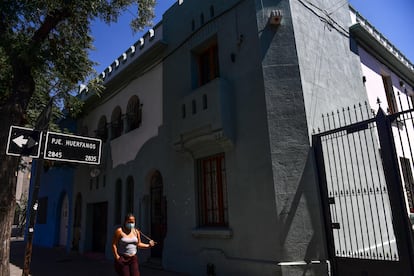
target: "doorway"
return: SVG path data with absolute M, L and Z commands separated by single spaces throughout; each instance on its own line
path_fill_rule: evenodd
M 101 202 L 99 203 L 94 203 L 92 206 L 92 251 L 97 252 L 105 252 L 107 233 L 107 216 L 108 202 Z
M 150 186 L 150 195 L 151 229 L 151 235 L 152 239 L 156 241 L 158 245 L 151 249 L 151 257 L 156 258 L 162 258 L 163 246 L 167 231 L 167 208 L 166 199 L 163 193 L 163 184 L 162 177 L 159 171 L 155 171 L 151 177 Z

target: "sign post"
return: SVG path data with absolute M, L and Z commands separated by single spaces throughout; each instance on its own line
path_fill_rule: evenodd
M 22 276 L 28 276 L 30 267 L 31 258 L 34 227 L 36 222 L 36 216 L 38 205 L 37 199 L 40 187 L 40 179 L 43 169 L 44 159 L 50 160 L 71 162 L 80 163 L 99 165 L 101 160 L 102 139 L 93 138 L 73 135 L 53 132 L 47 132 L 43 149 L 43 153 L 36 163 L 36 170 L 35 179 L 31 202 L 32 202 L 30 212 L 28 233 L 25 256 L 23 272 Z
M 36 222 L 36 217 L 38 206 L 38 195 L 40 188 L 41 177 L 43 170 L 44 159 L 88 164 L 99 165 L 101 161 L 102 140 L 93 138 L 53 132 L 47 132 L 46 137 L 46 142 L 42 144 L 43 133 L 47 131 L 52 111 L 53 97 L 39 116 L 34 130 L 29 128 L 15 126 L 11 126 L 9 134 L 6 152 L 7 155 L 22 156 L 27 156 L 38 159 L 35 163 L 35 179 L 30 200 L 28 219 L 28 231 L 25 252 L 24 264 L 22 276 L 28 276 L 30 271 L 30 267 L 34 229 Z

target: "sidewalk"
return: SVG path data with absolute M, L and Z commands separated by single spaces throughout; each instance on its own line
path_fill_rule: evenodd
M 113 266 L 113 262 L 104 258 L 103 256 L 91 255 L 83 255 L 76 252 L 67 252 L 61 248 L 46 248 L 33 246 L 30 270 L 30 275 L 35 276 L 50 276 L 54 275 L 65 276 L 116 276 Z M 12 238 L 10 248 L 10 276 L 21 276 L 24 262 L 25 242 L 19 238 Z M 144 264 L 140 264 L 140 271 L 142 276 L 173 276 L 184 275 L 179 273 L 169 272 L 159 269 L 149 267 Z

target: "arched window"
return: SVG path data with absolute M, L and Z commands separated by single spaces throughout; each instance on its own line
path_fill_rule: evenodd
M 122 220 L 122 182 L 119 178 L 116 182 L 115 187 L 115 196 L 114 220 L 114 224 L 121 224 Z
M 129 99 L 127 107 L 127 112 L 126 116 L 127 120 L 128 131 L 130 131 L 139 127 L 140 127 L 142 119 L 142 105 L 139 100 L 138 96 L 134 95 Z
M 204 15 L 202 12 L 200 15 L 200 22 L 202 26 L 204 23 Z
M 134 211 L 134 181 L 132 176 L 129 176 L 127 179 L 125 195 L 125 200 L 126 198 L 125 205 L 125 213 L 133 213 Z
M 78 193 L 76 199 L 75 203 L 74 220 L 74 227 L 80 227 L 81 225 L 82 206 L 82 198 L 81 193 Z
M 184 103 L 182 106 L 182 118 L 186 118 L 186 107 Z
M 202 103 L 204 111 L 206 108 L 207 110 L 208 104 L 207 100 L 207 96 L 205 93 L 202 98 Z
M 196 114 L 197 112 L 197 108 L 196 101 L 194 100 L 192 100 L 192 114 Z
M 82 209 L 82 197 L 80 193 L 78 193 L 76 197 L 74 214 L 73 233 L 72 246 L 72 250 L 78 251 L 79 250 L 79 246 L 81 235 L 81 229 Z
M 106 141 L 108 137 L 107 120 L 105 116 L 102 116 L 99 121 L 98 126 L 98 128 L 96 132 L 96 136 L 101 139 L 104 141 L 102 142 L 106 142 Z
M 113 110 L 111 118 L 111 139 L 114 139 L 122 135 L 123 129 L 122 112 L 120 107 L 118 106 Z

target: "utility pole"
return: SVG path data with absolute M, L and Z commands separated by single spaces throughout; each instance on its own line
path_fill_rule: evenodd
M 27 238 L 25 251 L 24 264 L 22 276 L 28 276 L 30 271 L 30 267 L 32 252 L 33 238 L 38 206 L 38 195 L 40 187 L 41 173 L 42 175 L 44 161 L 43 154 L 40 154 L 39 158 L 36 162 L 35 179 L 34 185 L 30 202 L 27 203 L 30 207 L 29 212 L 28 222 L 29 221 Z M 35 130 L 42 131 L 41 135 L 44 135 L 43 132 L 48 130 L 49 124 L 52 112 L 53 100 L 53 96 L 41 113 L 38 118 L 35 126 Z M 40 152 L 44 151 L 44 146 L 40 145 Z

